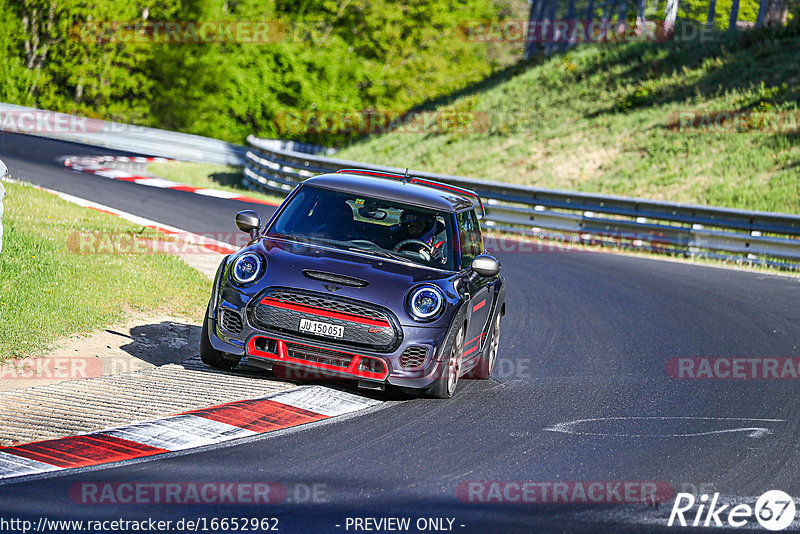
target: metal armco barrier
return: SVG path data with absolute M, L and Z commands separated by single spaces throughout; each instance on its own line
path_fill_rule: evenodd
M 151 156 L 156 156 L 186 161 L 239 166 L 243 165 L 247 147 L 207 137 L 136 125 L 68 114 L 0 102 L 0 131 L 33 135 Z M 332 149 L 311 144 L 292 141 L 274 140 L 267 143 L 274 148 L 290 150 L 307 154 L 332 153 Z
M 412 175 L 475 190 L 484 200 L 486 207 L 485 228 L 537 236 L 571 234 L 593 238 L 611 239 L 637 247 L 666 249 L 691 255 L 703 255 L 704 251 L 725 252 L 721 257 L 773 264 L 773 258 L 783 260 L 777 264 L 789 267 L 799 266 L 785 261 L 800 260 L 800 216 L 787 214 L 674 203 L 626 197 L 536 188 L 456 176 L 409 170 Z M 319 155 L 298 152 L 280 146 L 277 141 L 248 136 L 249 149 L 245 155 L 245 180 L 255 189 L 286 194 L 307 177 L 344 168 L 358 168 L 387 172 L 403 173 L 405 169 L 337 159 Z
M 413 175 L 475 190 L 484 200 L 486 208 L 484 225 L 487 229 L 541 237 L 572 236 L 581 241 L 615 243 L 629 247 L 772 264 L 790 268 L 800 268 L 800 216 L 795 215 L 684 204 L 570 191 L 551 190 L 412 170 Z M 307 177 L 344 168 L 360 168 L 378 171 L 403 173 L 405 169 L 330 158 L 331 149 L 304 143 L 248 137 L 249 148 L 205 137 L 94 119 L 89 119 L 0 102 L 0 113 L 22 128 L 6 130 L 143 154 L 181 160 L 244 166 L 244 179 L 253 189 L 286 194 Z
M 0 131 L 32 135 L 135 153 L 181 160 L 226 165 L 243 165 L 246 147 L 211 138 L 99 119 L 95 119 L 4 103 L 0 103 L 0 115 L 3 119 L 0 123 Z M 8 128 L 8 124 L 13 124 L 15 128 Z

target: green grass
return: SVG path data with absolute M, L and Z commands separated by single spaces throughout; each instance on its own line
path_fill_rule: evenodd
M 37 354 L 49 348 L 59 337 L 98 329 L 122 320 L 132 310 L 139 312 L 163 312 L 196 319 L 201 318 L 210 294 L 210 281 L 176 257 L 162 254 L 76 253 L 79 233 L 99 232 L 95 235 L 107 236 L 106 231 L 159 239 L 160 234 L 116 217 L 74 205 L 30 186 L 15 183 L 5 185 L 8 195 L 5 200 L 3 246 L 0 255 L 0 360 Z M 80 250 L 95 250 L 87 245 Z
M 215 189 L 236 193 L 278 204 L 284 199 L 280 196 L 252 191 L 243 185 L 242 167 L 225 166 L 210 164 L 173 161 L 162 163 L 153 163 L 146 167 L 148 171 L 158 176 L 177 182 L 195 187 Z
M 483 112 L 491 118 L 487 130 L 476 133 L 452 132 L 421 134 L 392 132 L 363 140 L 337 153 L 338 158 L 536 186 L 752 209 L 800 213 L 800 135 L 757 133 L 678 133 L 667 129 L 669 113 L 688 110 L 797 111 L 800 100 L 800 25 L 795 21 L 785 28 L 732 34 L 716 34 L 710 42 L 639 43 L 584 45 L 544 60 L 538 59 L 434 105 L 435 109 Z

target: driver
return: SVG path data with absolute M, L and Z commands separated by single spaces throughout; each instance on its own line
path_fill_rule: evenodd
M 444 226 L 439 223 L 434 215 L 409 211 L 402 212 L 399 222 L 401 236 L 398 245 L 407 240 L 413 240 L 421 242 L 428 246 L 427 248 L 418 251 L 426 261 L 431 261 L 445 263 L 447 259 L 446 252 L 442 246 L 445 242 Z M 395 250 L 399 250 L 396 245 Z
M 427 244 L 433 246 L 432 242 L 435 236 L 436 224 L 435 216 L 430 215 L 404 211 L 400 218 L 400 225 L 405 239 L 413 239 L 425 242 Z

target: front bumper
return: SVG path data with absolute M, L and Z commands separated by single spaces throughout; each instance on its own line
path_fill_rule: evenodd
M 343 377 L 382 382 L 388 377 L 389 371 L 386 362 L 382 359 L 344 351 L 327 349 L 304 343 L 287 342 L 270 336 L 261 336 L 257 335 L 250 338 L 247 344 L 246 351 L 249 357 L 263 359 L 286 366 L 308 368 L 316 371 L 320 378 L 328 378 Z
M 241 314 L 244 325 L 241 333 L 231 334 L 221 329 L 217 321 L 218 313 L 208 319 L 210 323 L 209 334 L 211 345 L 217 350 L 237 356 L 245 356 L 250 360 L 275 364 L 305 371 L 297 375 L 298 378 L 341 378 L 420 389 L 428 387 L 441 376 L 440 349 L 446 339 L 448 329 L 403 326 L 403 342 L 392 353 L 377 353 L 357 348 L 349 349 L 325 343 L 324 339 L 310 341 L 304 338 L 296 338 L 288 335 L 262 331 L 249 324 L 245 313 Z M 427 347 L 428 351 L 424 361 L 413 368 L 403 367 L 401 357 L 408 347 Z M 322 355 L 316 361 L 305 356 L 298 358 L 293 353 L 293 347 L 298 352 L 309 352 Z M 334 363 L 329 361 L 339 359 Z

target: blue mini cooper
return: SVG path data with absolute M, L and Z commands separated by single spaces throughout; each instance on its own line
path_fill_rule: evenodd
M 452 397 L 460 377 L 489 378 L 497 357 L 501 320 L 505 312 L 506 287 L 497 259 L 485 253 L 479 221 L 483 214 L 483 204 L 475 192 L 420 178 L 373 171 L 348 169 L 307 179 L 293 190 L 264 227 L 255 211 L 242 211 L 236 215 L 237 228 L 250 234 L 251 242 L 223 260 L 218 270 L 202 331 L 201 356 L 205 363 L 217 369 L 233 369 L 245 356 L 249 365 L 282 372 L 302 370 L 316 377 L 332 377 L 356 380 L 359 387 L 383 390 L 387 384 L 441 398 Z

